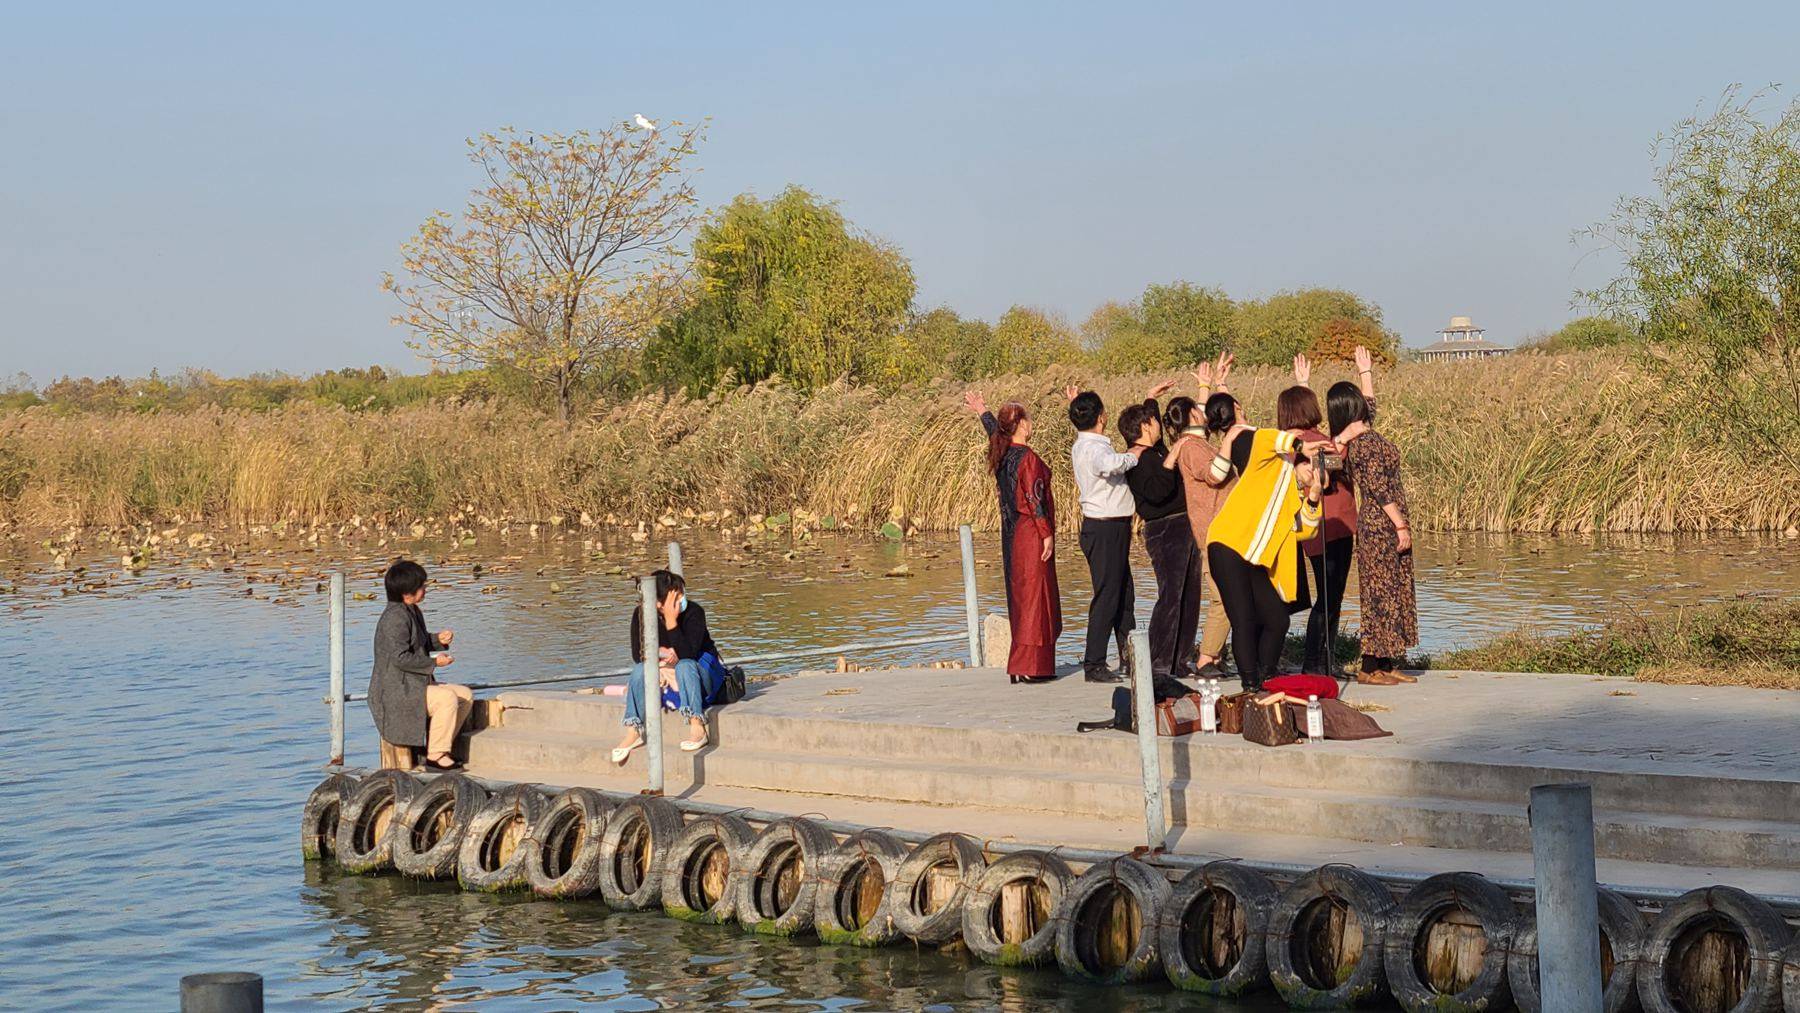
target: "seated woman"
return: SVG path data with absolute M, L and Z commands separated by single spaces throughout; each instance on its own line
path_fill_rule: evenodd
M 456 736 L 472 709 L 472 692 L 465 686 L 436 682 L 435 671 L 454 662 L 448 651 L 454 633 L 447 629 L 431 634 L 419 607 L 426 594 L 428 578 L 425 569 L 413 560 L 395 560 L 385 573 L 384 581 L 388 604 L 377 625 L 374 641 L 374 662 L 367 699 L 381 739 L 392 744 L 426 749 L 425 767 L 436 770 L 460 769 L 450 752 Z
M 688 718 L 690 735 L 679 744 L 682 751 L 698 751 L 708 743 L 705 709 L 718 696 L 725 677 L 717 648 L 708 631 L 703 608 L 686 600 L 684 578 L 664 568 L 653 573 L 658 615 L 658 663 L 663 709 L 678 710 Z M 611 758 L 615 764 L 624 764 L 631 751 L 644 743 L 643 726 L 645 721 L 644 658 L 641 604 L 633 613 L 630 635 L 635 666 L 627 684 L 624 724 L 627 730 L 618 747 L 612 749 Z

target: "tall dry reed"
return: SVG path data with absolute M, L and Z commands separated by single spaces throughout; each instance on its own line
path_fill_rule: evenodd
M 332 522 L 356 515 L 401 520 L 469 508 L 485 516 L 540 519 L 559 514 L 649 518 L 675 508 L 777 512 L 796 506 L 843 518 L 915 518 L 928 529 L 997 523 L 980 427 L 960 409 L 960 390 L 911 389 L 893 393 L 837 385 L 811 394 L 767 384 L 699 399 L 654 394 L 603 409 L 569 426 L 517 407 L 428 404 L 372 413 L 303 405 L 265 413 L 216 410 L 150 415 L 55 414 L 40 408 L 0 416 L 0 517 L 23 526 L 116 525 L 181 516 L 227 523 Z M 1780 530 L 1800 524 L 1800 499 L 1782 476 L 1746 448 L 1732 446 L 1617 354 L 1600 352 L 1398 367 L 1381 375 L 1379 428 L 1401 447 L 1413 516 L 1422 526 L 1455 529 L 1548 531 Z M 981 384 L 990 402 L 1022 399 L 1038 419 L 1036 447 L 1053 468 L 1064 530 L 1075 528 L 1079 516 L 1066 456 L 1073 438 L 1060 388 L 1070 382 L 1096 387 L 1115 415 L 1160 376 L 1092 377 L 1075 370 L 1057 368 Z M 1276 370 L 1247 370 L 1235 389 L 1256 422 L 1270 423 L 1275 395 L 1290 379 Z M 1315 390 L 1343 377 L 1320 370 Z

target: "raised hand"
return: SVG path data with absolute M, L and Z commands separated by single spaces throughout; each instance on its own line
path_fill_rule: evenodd
M 1359 374 L 1372 372 L 1372 357 L 1366 346 L 1358 345 L 1354 351 L 1354 362 Z
M 1174 379 L 1169 379 L 1159 383 L 1150 389 L 1147 394 L 1147 399 L 1154 400 L 1174 387 L 1177 381 Z
M 1235 357 L 1228 351 L 1221 351 L 1213 370 L 1214 383 L 1219 391 L 1223 392 L 1227 390 L 1227 379 L 1235 362 Z
M 977 416 L 985 414 L 988 410 L 985 398 L 977 390 L 969 390 L 964 393 L 964 403 L 966 410 Z
M 1071 402 L 1079 395 L 1080 391 L 1078 386 L 1071 384 L 1064 387 L 1063 392 L 1067 400 Z
M 1295 354 L 1293 362 L 1293 374 L 1297 384 L 1303 386 L 1309 385 L 1311 365 L 1304 353 Z
M 1209 363 L 1202 363 L 1194 370 L 1192 375 L 1202 390 L 1210 390 L 1213 386 L 1213 366 Z

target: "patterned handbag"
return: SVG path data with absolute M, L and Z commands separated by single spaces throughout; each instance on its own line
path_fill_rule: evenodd
M 1252 699 L 1244 709 L 1242 718 L 1243 736 L 1246 740 L 1265 746 L 1280 746 L 1296 743 L 1299 734 L 1288 708 L 1284 704 L 1284 697 L 1276 696 L 1273 703 L 1265 704 Z
M 1242 692 L 1221 697 L 1218 703 L 1218 715 L 1219 731 L 1224 734 L 1238 735 L 1243 732 L 1243 714 L 1246 703 L 1255 695 L 1251 692 Z
M 1197 693 L 1189 693 L 1173 699 L 1159 701 L 1154 705 L 1158 736 L 1182 736 L 1202 731 L 1201 715 L 1202 695 Z

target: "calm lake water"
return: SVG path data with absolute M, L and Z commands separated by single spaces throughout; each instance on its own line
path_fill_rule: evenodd
M 560 904 L 461 893 L 451 886 L 332 875 L 299 859 L 297 815 L 327 753 L 324 572 L 341 565 L 353 592 L 376 593 L 381 560 L 404 547 L 433 569 L 428 618 L 458 631 L 456 677 L 477 681 L 609 668 L 622 663 L 633 573 L 662 545 L 569 538 L 301 547 L 240 538 L 236 560 L 219 550 L 166 552 L 135 576 L 121 573 L 117 551 L 76 550 L 58 571 L 41 545 L 0 541 L 0 657 L 10 718 L 0 739 L 0 812 L 0 1008 L 173 1008 L 182 973 L 237 968 L 264 974 L 271 1008 L 402 1006 L 652 1009 L 676 1006 L 805 1009 L 1276 1009 L 1271 1003 L 1225 1006 L 1159 988 L 1094 993 L 1051 971 L 999 972 L 965 959 L 901 947 L 872 952 L 775 941 L 649 915 L 612 914 L 597 901 Z M 1511 628 L 1571 629 L 1615 606 L 1656 606 L 1797 584 L 1800 543 L 1778 539 L 1549 539 L 1428 535 L 1418 550 L 1423 651 L 1439 650 Z M 898 545 L 845 534 L 789 547 L 785 538 L 731 539 L 684 531 L 689 582 L 728 654 L 961 628 L 960 564 L 954 539 L 924 538 Z M 350 687 L 363 688 L 378 600 L 350 602 L 347 648 Z M 1069 626 L 1079 627 L 1087 581 L 1078 554 L 1061 562 Z M 994 540 L 977 538 L 984 608 L 1002 608 Z M 350 707 L 351 762 L 371 762 L 376 745 L 364 706 Z M 881 664 L 957 657 L 952 645 L 857 658 Z M 1139 607 L 1147 616 L 1150 575 L 1143 571 Z M 1063 639 L 1064 661 L 1076 661 L 1075 638 Z M 904 563 L 911 576 L 880 576 Z

